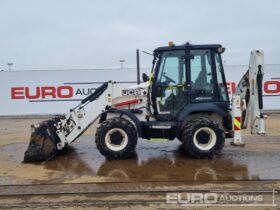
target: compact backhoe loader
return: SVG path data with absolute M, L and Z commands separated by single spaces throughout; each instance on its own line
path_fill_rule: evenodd
M 150 140 L 157 139 L 173 140 L 177 138 L 182 143 L 185 150 L 189 155 L 197 158 L 212 157 L 220 152 L 224 145 L 226 137 L 234 137 L 232 145 L 243 145 L 240 130 L 247 127 L 249 115 L 252 134 L 264 134 L 264 118 L 261 112 L 262 102 L 263 51 L 251 51 L 251 57 L 248 71 L 242 78 L 233 97 L 232 104 L 230 103 L 221 56 L 225 49 L 219 44 L 207 45 L 194 45 L 187 43 L 178 47 L 172 43 L 165 47 L 160 47 L 154 50 L 154 56 L 153 65 L 150 77 L 143 73 L 143 83 L 124 89 L 120 88 L 118 84 L 112 81 L 106 82 L 96 89 L 94 93 L 82 100 L 80 104 L 65 115 L 54 118 L 32 126 L 33 131 L 29 145 L 24 157 L 25 162 L 43 161 L 51 158 L 61 150 L 74 141 L 93 123 L 98 120 L 98 125 L 95 140 L 98 149 L 107 159 L 118 159 L 129 158 L 135 150 L 138 139 L 141 138 Z M 105 94 L 105 101 L 101 107 L 99 101 L 102 94 Z M 96 110 L 100 110 L 100 114 L 96 116 Z

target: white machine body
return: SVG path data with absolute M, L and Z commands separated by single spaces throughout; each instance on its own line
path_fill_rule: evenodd
M 97 120 L 98 120 L 100 115 L 97 116 L 95 115 L 96 111 L 101 114 L 105 106 L 126 108 L 130 105 L 130 108 L 137 109 L 141 107 L 145 107 L 147 105 L 147 101 L 148 83 L 143 83 L 139 85 L 135 85 L 125 89 L 123 89 L 115 82 L 109 81 L 107 90 L 102 94 L 105 94 L 105 100 L 101 101 L 100 99 L 80 105 L 71 110 L 65 117 L 65 119 L 61 120 L 56 126 L 57 130 L 57 134 L 61 141 L 57 146 L 60 150 L 77 139 L 91 125 Z M 138 115 L 139 119 L 144 120 L 147 114 L 143 108 L 143 113 Z M 114 116 L 113 112 L 111 115 Z

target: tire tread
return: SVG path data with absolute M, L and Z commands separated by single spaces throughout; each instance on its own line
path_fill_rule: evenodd
M 117 117 L 115 118 L 111 118 L 103 122 L 97 129 L 95 137 L 95 141 L 97 148 L 101 154 L 107 158 L 108 159 L 125 159 L 131 157 L 134 153 L 137 143 L 137 131 L 135 127 L 132 123 L 125 119 L 123 118 Z M 108 131 L 113 128 L 120 128 L 124 130 L 127 133 L 128 137 L 128 143 L 126 147 L 123 150 L 119 151 L 113 151 L 108 148 L 105 143 L 105 136 Z

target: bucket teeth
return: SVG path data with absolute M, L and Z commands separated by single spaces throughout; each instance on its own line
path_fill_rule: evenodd
M 60 119 L 61 118 L 56 118 L 54 119 L 42 122 L 38 127 L 33 127 L 33 132 L 31 133 L 30 142 L 28 147 L 24 155 L 24 162 L 37 162 L 44 161 L 50 159 L 57 154 L 58 150 L 57 149 L 57 143 L 59 143 L 59 139 L 57 135 L 56 134 L 56 129 L 53 124 L 57 123 Z

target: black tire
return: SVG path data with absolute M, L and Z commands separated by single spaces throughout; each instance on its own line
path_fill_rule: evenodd
M 214 155 L 219 154 L 224 146 L 225 140 L 224 131 L 218 126 L 220 125 L 205 117 L 200 117 L 189 121 L 184 127 L 182 131 L 182 136 L 181 134 L 183 146 L 188 155 L 198 158 L 202 158 L 207 157 L 212 158 Z
M 107 159 L 125 159 L 131 157 L 134 153 L 137 142 L 137 131 L 132 123 L 127 120 L 123 118 L 112 118 L 105 121 L 101 124 L 97 130 L 95 140 L 97 148 L 103 156 L 104 155 Z

